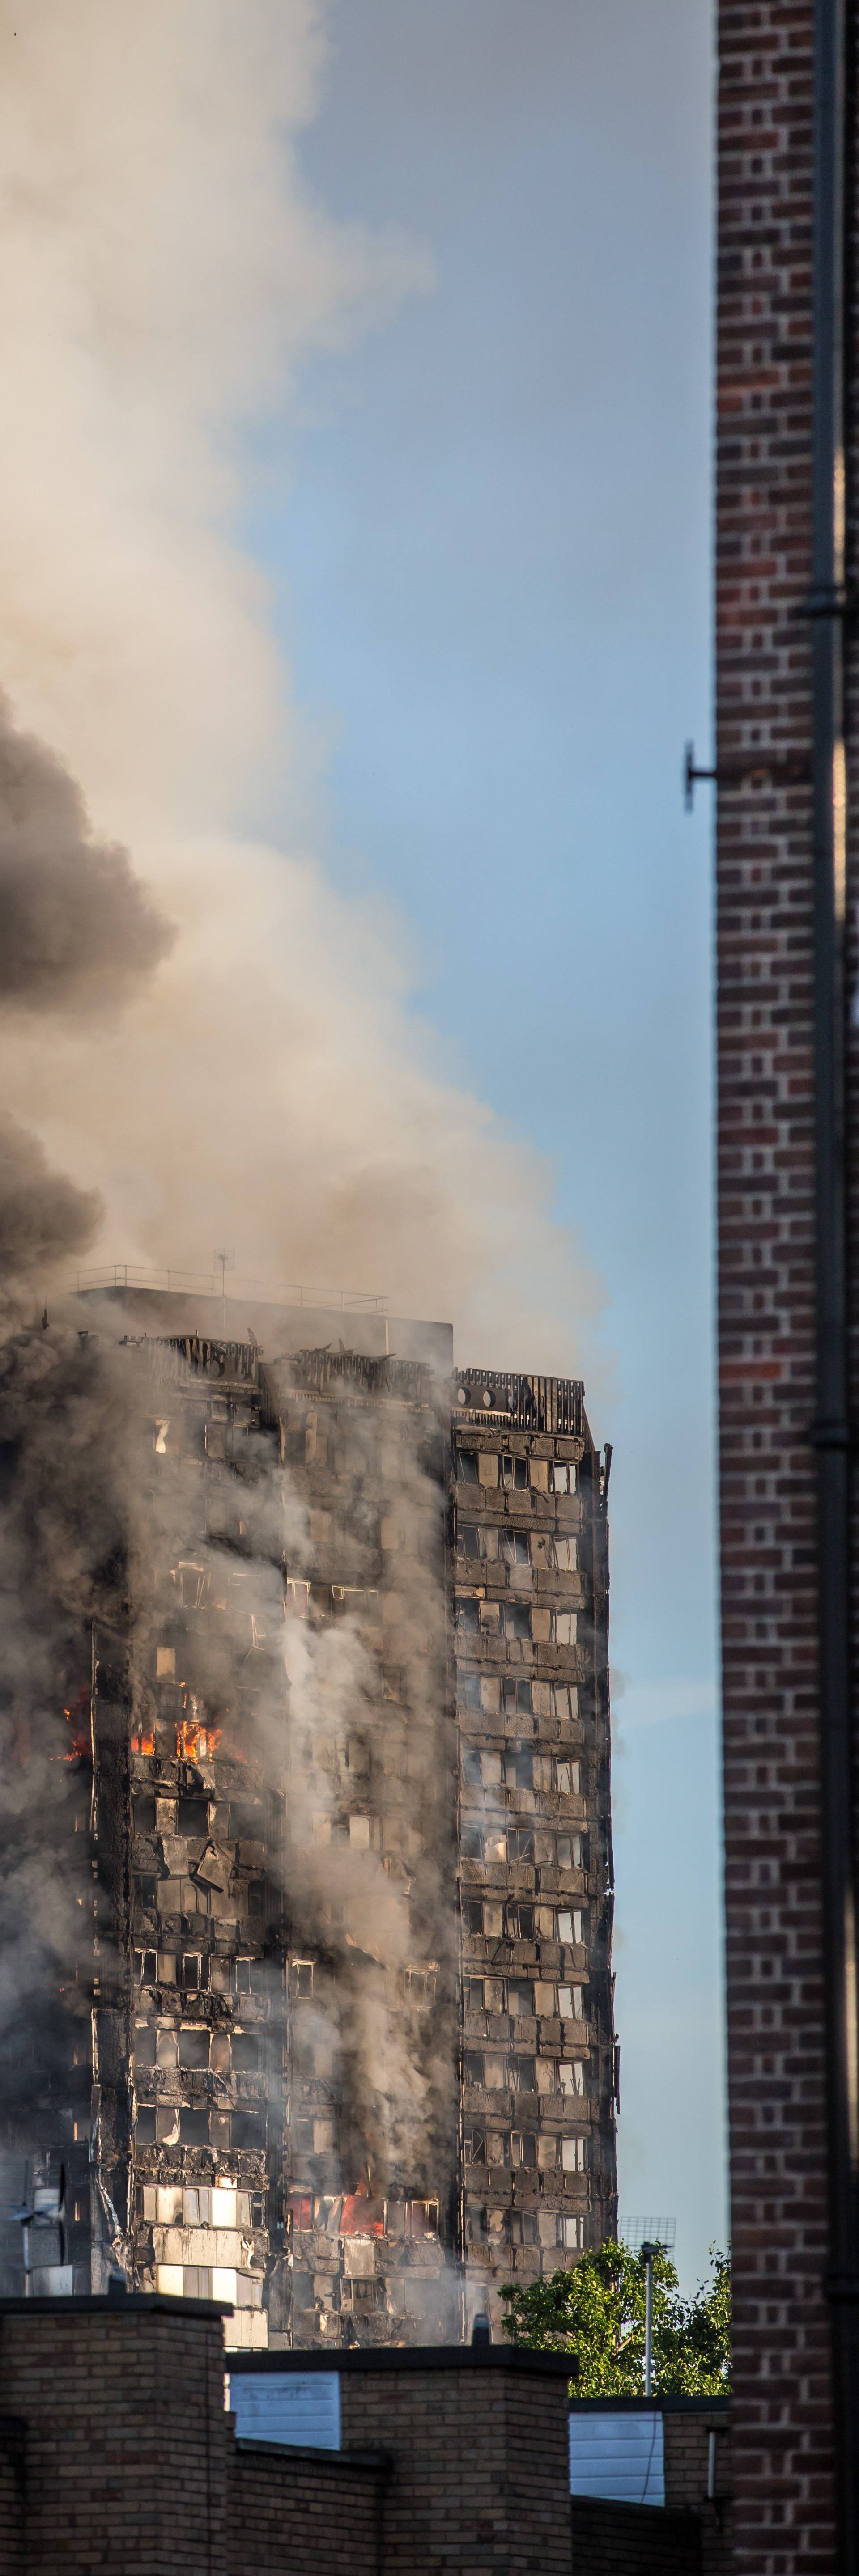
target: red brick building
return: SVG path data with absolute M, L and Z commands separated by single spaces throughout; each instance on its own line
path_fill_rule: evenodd
M 858 2566 L 857 2137 L 849 1604 L 858 1562 L 848 1534 L 848 1483 L 857 1306 L 845 1205 L 859 1175 L 847 925 L 856 916 L 844 825 L 856 740 L 851 614 L 856 540 L 852 461 L 857 425 L 849 308 L 856 227 L 854 32 L 839 0 L 721 0 L 718 15 L 717 875 L 718 891 L 719 1350 L 731 2185 L 736 2290 L 735 2395 L 736 2567 L 758 2576 Z

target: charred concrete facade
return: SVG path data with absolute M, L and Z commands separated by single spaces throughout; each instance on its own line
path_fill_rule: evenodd
M 67 2064 L 38 2120 L 24 2197 L 43 2213 L 30 2232 L 30 2289 L 98 2292 L 117 2264 L 137 2290 L 225 2301 L 227 2344 L 242 2349 L 458 2340 L 508 2280 L 551 2271 L 614 2228 L 615 2056 L 610 1982 L 611 1878 L 605 1485 L 577 1382 L 452 1371 L 447 1329 L 350 1315 L 348 1349 L 337 1317 L 272 1309 L 234 1339 L 219 1305 L 122 1291 L 109 1304 L 133 1385 L 137 1473 L 145 1460 L 142 1530 L 89 1637 L 90 1685 L 73 1714 L 74 1828 L 91 1874 L 91 1957 L 82 1938 Z M 51 2199 L 63 2163 L 65 2200 Z
M 617 2085 L 611 1978 L 612 1877 L 607 1632 L 607 1459 L 602 1462 L 589 1436 L 580 1383 L 466 1370 L 455 1380 L 452 1451 L 456 1680 L 460 1765 L 460 1893 L 462 1940 L 462 2231 L 468 2280 L 485 2285 L 491 2314 L 504 2282 L 551 2272 L 616 2230 L 614 2127 Z

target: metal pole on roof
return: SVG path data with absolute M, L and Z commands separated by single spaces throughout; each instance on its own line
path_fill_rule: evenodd
M 657 2246 L 652 2242 L 647 2241 L 640 2247 L 645 2264 L 646 2284 L 645 2325 L 645 2397 L 651 2399 L 653 2374 L 652 2365 L 653 2313 L 653 2267 Z

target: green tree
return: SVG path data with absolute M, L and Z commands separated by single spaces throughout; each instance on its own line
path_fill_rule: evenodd
M 569 2353 L 579 2363 L 573 2391 L 580 2396 L 644 2394 L 646 2268 L 644 2257 L 613 2241 L 583 2255 L 575 2266 L 523 2288 L 507 2287 L 501 2293 L 508 2307 L 503 2329 L 515 2345 Z M 714 2275 L 688 2302 L 680 2294 L 676 2270 L 665 2250 L 659 2248 L 653 2261 L 653 2392 L 694 2395 L 726 2394 L 730 2375 L 731 2287 L 730 2256 L 710 2247 Z

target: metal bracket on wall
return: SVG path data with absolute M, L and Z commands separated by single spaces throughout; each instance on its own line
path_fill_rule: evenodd
M 779 754 L 754 745 L 744 752 L 725 754 L 716 767 L 704 768 L 695 765 L 694 743 L 686 742 L 683 775 L 685 811 L 693 811 L 695 783 L 702 781 L 712 782 L 721 787 L 734 787 L 746 784 L 761 785 L 795 786 L 809 784 L 811 779 L 811 763 L 809 754 Z

